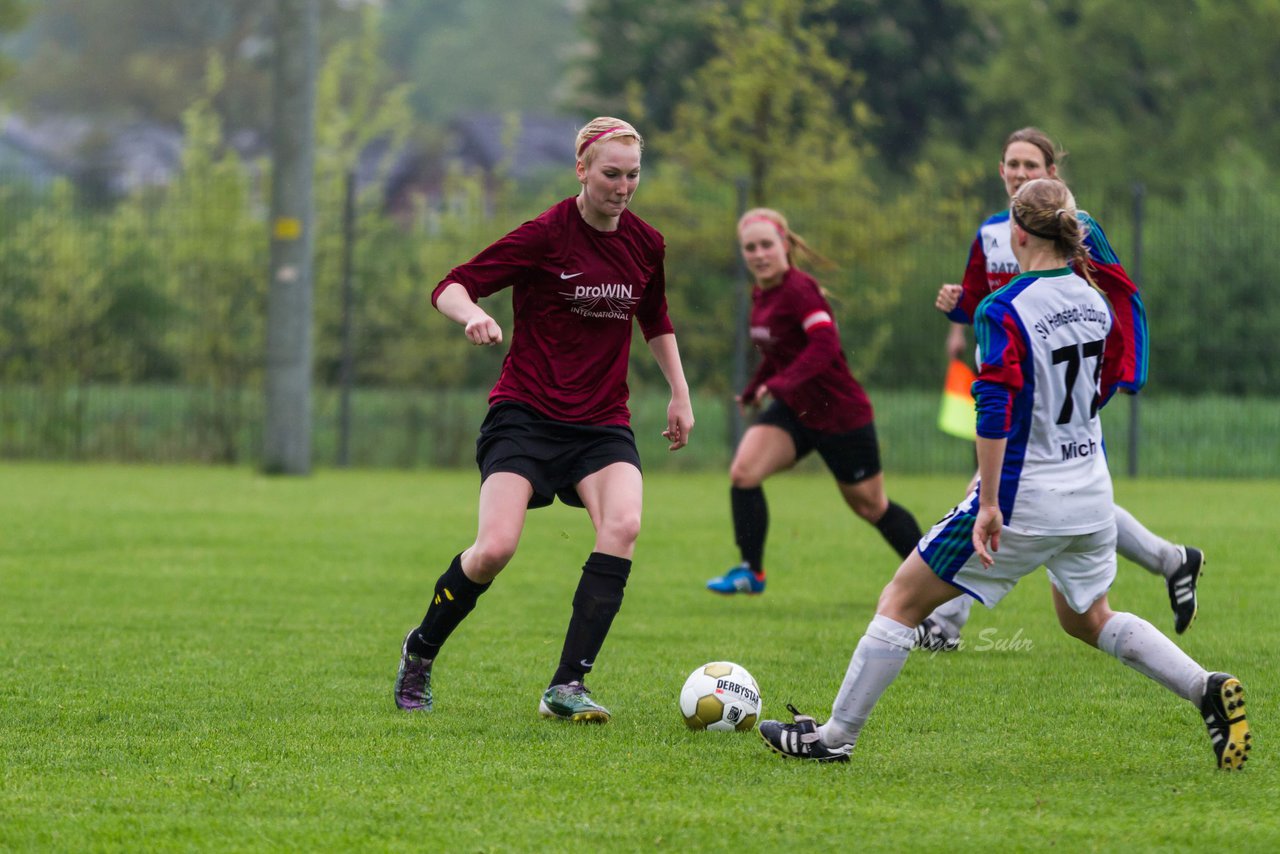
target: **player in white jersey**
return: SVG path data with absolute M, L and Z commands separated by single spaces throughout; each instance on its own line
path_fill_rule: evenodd
M 1118 367 L 1117 390 L 1136 394 L 1146 382 L 1147 338 L 1145 311 L 1137 288 L 1116 256 L 1100 226 L 1086 214 L 1081 214 L 1086 230 L 1084 238 L 1091 278 L 1109 299 L 1118 321 L 1107 342 L 1109 357 Z M 964 326 L 973 322 L 976 306 L 989 294 L 997 291 L 1018 275 L 1020 269 L 1010 244 L 1010 213 L 1007 209 L 988 218 L 977 231 L 961 285 L 943 284 L 935 304 L 954 322 L 946 345 L 951 358 L 960 358 L 965 348 Z M 1115 507 L 1118 554 L 1165 579 L 1176 632 L 1181 635 L 1194 620 L 1197 610 L 1197 583 L 1205 561 L 1201 549 L 1175 544 L 1156 535 L 1123 507 Z M 1016 130 L 1006 139 L 998 171 L 1010 197 L 1027 181 L 1042 177 L 1057 177 L 1058 146 L 1043 132 L 1032 126 Z M 923 621 L 916 637 L 920 645 L 933 649 L 950 649 L 958 645 L 960 631 L 968 619 L 971 599 L 964 596 L 946 604 Z
M 978 487 L 926 534 L 880 595 L 877 612 L 854 651 L 828 722 L 820 726 L 790 706 L 795 722 L 762 721 L 759 732 L 770 748 L 784 756 L 823 762 L 848 761 L 859 734 L 879 698 L 901 670 L 914 643 L 916 626 L 938 606 L 965 592 L 992 608 L 1020 579 L 1043 565 L 1049 570 L 1058 620 L 1067 633 L 1111 655 L 1200 707 L 1220 769 L 1240 769 L 1252 747 L 1241 684 L 1233 675 L 1207 672 L 1150 623 L 1133 614 L 1111 611 L 1106 594 L 1117 572 L 1111 482 L 1103 453 L 1098 405 L 1121 375 L 1119 367 L 1105 358 L 1105 341 L 1114 321 L 1107 300 L 1068 265 L 1084 253 L 1082 225 L 1069 190 L 1057 179 L 1039 179 L 1026 183 L 1013 198 L 1011 240 L 1023 274 L 981 302 L 976 312 L 980 370 L 974 388 L 978 408 Z

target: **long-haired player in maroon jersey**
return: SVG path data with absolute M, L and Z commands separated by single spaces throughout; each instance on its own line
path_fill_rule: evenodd
M 759 207 L 745 213 L 737 223 L 742 256 L 754 281 L 750 327 L 751 339 L 761 355 L 759 366 L 738 398 L 741 406 L 762 409 L 754 424 L 743 434 L 730 467 L 732 519 L 742 562 L 707 583 L 708 590 L 723 594 L 760 594 L 765 588 L 764 548 L 769 518 L 762 483 L 816 449 L 835 477 L 839 491 L 853 512 L 875 526 L 899 556 L 907 556 L 916 546 L 922 534 L 913 514 L 886 497 L 871 403 L 848 367 L 829 303 L 814 278 L 793 265 L 793 259 L 816 265 L 825 260 L 791 229 L 781 212 Z
M 627 121 L 601 116 L 580 129 L 575 144 L 579 191 L 514 230 L 447 275 L 432 292 L 433 305 L 463 328 L 474 345 L 498 345 L 504 332 L 476 301 L 509 287 L 514 310 L 510 344 L 476 445 L 481 476 L 478 529 L 474 543 L 457 555 L 437 581 L 424 619 L 405 636 L 394 693 L 397 706 L 410 712 L 432 709 L 432 668 L 444 642 L 515 553 L 528 509 L 549 505 L 554 498 L 587 510 L 596 531 L 594 547 L 583 566 L 558 667 L 538 705 L 542 716 L 582 722 L 608 722 L 611 713 L 593 700 L 584 684 L 620 606 L 641 521 L 642 476 L 628 409 L 627 369 L 634 317 L 672 391 L 664 434 L 672 451 L 687 445 L 694 422 L 689 393 L 667 309 L 664 270 L 665 245 L 661 234 L 627 209 L 640 177 L 642 137 Z

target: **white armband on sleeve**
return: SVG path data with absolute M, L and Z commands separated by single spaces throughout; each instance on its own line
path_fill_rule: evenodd
M 826 324 L 833 326 L 834 322 L 829 312 L 820 310 L 812 313 L 805 318 L 802 323 L 802 328 L 806 333 L 815 327 Z

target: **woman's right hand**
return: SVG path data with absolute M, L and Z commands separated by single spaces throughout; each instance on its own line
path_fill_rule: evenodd
M 962 292 L 962 286 L 955 284 L 942 284 L 935 301 L 935 306 L 940 312 L 947 313 L 954 309 L 958 303 Z
M 502 342 L 502 332 L 498 324 L 472 299 L 464 286 L 457 282 L 449 282 L 435 299 L 435 308 L 449 319 L 463 326 L 467 339 L 476 345 L 494 345 Z
M 738 409 L 740 415 L 746 416 L 757 411 L 761 408 L 762 401 L 759 395 L 763 393 L 767 394 L 767 387 L 763 385 L 758 387 L 756 394 L 749 397 L 742 395 L 736 395 L 734 399 L 737 405 Z
M 502 342 L 502 332 L 496 321 L 481 310 L 477 316 L 467 321 L 465 325 L 465 335 L 474 345 L 485 345 L 492 346 Z

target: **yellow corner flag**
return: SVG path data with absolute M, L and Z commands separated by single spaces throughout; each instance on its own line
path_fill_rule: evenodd
M 975 403 L 970 389 L 976 377 L 966 363 L 959 359 L 954 359 L 950 362 L 945 381 L 938 423 L 939 428 L 947 434 L 972 441 L 976 439 L 976 424 Z

